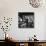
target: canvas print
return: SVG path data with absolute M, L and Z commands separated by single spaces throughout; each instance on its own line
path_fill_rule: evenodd
M 34 28 L 34 12 L 19 12 L 18 15 L 18 27 L 21 28 Z

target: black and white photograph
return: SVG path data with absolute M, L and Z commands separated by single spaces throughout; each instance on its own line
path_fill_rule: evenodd
M 21 28 L 34 28 L 34 12 L 19 12 L 18 15 L 18 27 Z

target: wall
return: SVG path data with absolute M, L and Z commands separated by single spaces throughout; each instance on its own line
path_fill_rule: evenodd
M 13 19 L 12 25 L 10 31 L 7 32 L 10 33 L 12 36 L 18 40 L 26 40 L 30 38 L 28 37 L 32 37 L 35 33 L 37 35 L 37 39 L 41 40 L 45 40 L 46 39 L 45 36 L 46 32 L 45 34 L 45 27 L 44 29 L 45 25 L 45 17 L 46 13 L 44 12 L 46 12 L 46 8 L 42 7 L 38 8 L 35 8 L 31 7 L 28 0 L 0 0 L 0 20 L 2 16 L 3 18 L 4 16 L 8 17 L 12 17 Z M 23 29 L 19 29 L 18 26 L 18 12 L 34 12 L 35 13 L 34 17 L 35 15 L 35 27 L 31 29 L 32 28 L 26 29 L 27 28 Z M 3 31 L 0 31 L 0 35 L 2 35 L 2 32 L 4 35 Z M 4 37 L 0 36 L 0 39 L 4 39 Z

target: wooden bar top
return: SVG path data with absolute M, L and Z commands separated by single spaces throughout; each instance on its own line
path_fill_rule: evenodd
M 6 41 L 15 42 L 15 43 L 18 42 L 23 43 L 21 42 L 25 43 L 24 42 L 26 43 L 31 42 L 37 43 L 35 42 L 41 43 L 39 42 L 44 43 L 46 43 L 46 40 L 36 40 L 38 41 L 30 40 L 18 40 L 6 39 Z
M 36 41 L 31 40 L 33 41 L 25 40 L 16 40 L 12 42 L 27 42 L 25 43 L 30 42 L 34 42 L 37 43 L 35 42 L 42 43 L 46 43 L 46 40 L 42 40 Z
M 46 40 L 42 40 L 36 41 L 31 40 L 33 41 L 25 40 L 7 40 L 9 41 L 17 43 L 16 42 L 24 43 L 25 41 L 25 43 L 32 42 L 37 43 L 35 42 L 40 43 L 46 43 Z

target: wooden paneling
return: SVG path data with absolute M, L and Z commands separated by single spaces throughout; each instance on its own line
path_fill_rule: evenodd
M 16 43 L 16 46 L 20 46 L 20 44 L 18 43 Z
M 43 46 L 43 42 L 42 44 L 40 43 L 39 42 L 38 46 Z
M 28 43 L 20 43 L 16 43 L 16 46 L 21 46 L 21 44 L 23 44 L 23 46 L 28 46 Z
M 46 43 L 39 43 L 38 46 L 46 46 Z
M 28 43 L 24 43 L 24 46 L 28 46 Z
M 46 46 L 46 43 L 43 43 L 43 46 Z

